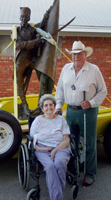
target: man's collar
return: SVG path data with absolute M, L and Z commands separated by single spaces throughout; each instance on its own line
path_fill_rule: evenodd
M 86 60 L 82 68 L 82 70 L 84 70 L 88 71 L 89 70 L 88 63 Z
M 69 66 L 70 69 L 74 67 L 74 63 L 72 63 L 74 62 L 70 63 L 70 68 Z
M 82 72 L 83 70 L 87 70 L 88 71 L 89 70 L 88 63 L 86 60 L 82 68 L 81 67 Z M 73 70 L 74 64 L 73 62 L 71 63 L 69 68 L 71 69 L 72 68 Z

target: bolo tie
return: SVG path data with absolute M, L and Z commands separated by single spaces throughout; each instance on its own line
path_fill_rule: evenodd
M 71 85 L 72 90 L 76 90 L 75 83 L 77 81 L 78 77 L 76 77 L 76 78 L 73 85 Z

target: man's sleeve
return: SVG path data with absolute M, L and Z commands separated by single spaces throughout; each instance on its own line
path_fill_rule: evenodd
M 97 92 L 95 96 L 89 101 L 91 105 L 92 109 L 94 107 L 99 107 L 97 106 L 101 105 L 107 94 L 107 90 L 105 82 L 103 78 L 102 74 L 98 68 L 97 75 Z

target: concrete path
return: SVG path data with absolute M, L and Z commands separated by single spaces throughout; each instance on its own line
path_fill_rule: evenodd
M 98 144 L 98 172 L 97 176 L 93 185 L 89 187 L 83 188 L 82 184 L 83 180 L 83 173 L 80 174 L 80 178 L 78 180 L 80 186 L 78 195 L 77 200 L 111 200 L 111 162 L 107 157 L 104 152 L 102 144 Z M 0 200 L 26 200 L 27 193 L 28 192 L 23 190 L 20 186 L 18 179 L 17 170 L 17 159 L 10 159 L 10 160 L 4 163 L 0 164 Z M 49 200 L 49 197 L 47 187 L 45 181 L 45 174 L 46 173 L 42 174 L 40 178 L 41 194 L 41 200 Z M 71 187 L 67 184 L 66 183 L 66 188 L 64 194 L 64 200 L 70 200 L 69 196 Z M 31 179 L 30 182 L 30 189 L 34 187 L 35 185 L 35 181 Z

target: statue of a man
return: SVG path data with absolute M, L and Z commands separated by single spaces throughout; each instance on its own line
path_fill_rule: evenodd
M 29 113 L 30 113 L 26 99 L 26 93 L 33 68 L 34 70 L 35 68 L 37 76 L 40 82 L 39 97 L 40 98 L 42 94 L 48 93 L 52 93 L 52 90 L 54 86 L 54 76 L 53 78 L 51 74 L 50 76 L 49 70 L 52 73 L 53 70 L 55 75 L 55 70 L 52 65 L 50 70 L 48 68 L 48 72 L 40 67 L 40 69 L 37 67 L 41 65 L 41 61 L 38 60 L 39 64 L 37 63 L 37 59 L 41 59 L 40 58 L 43 53 L 44 44 L 49 42 L 43 40 L 41 36 L 37 34 L 35 27 L 38 27 L 44 30 L 46 26 L 52 6 L 51 6 L 47 12 L 45 14 L 42 21 L 33 27 L 28 23 L 30 19 L 31 11 L 28 7 L 21 7 L 20 10 L 20 17 L 21 23 L 19 27 L 17 27 L 17 31 L 16 52 L 16 58 L 17 78 L 18 90 L 18 94 L 20 97 L 22 102 L 21 106 L 22 114 L 22 120 Z M 54 3 L 55 4 L 59 0 L 55 0 Z M 47 45 L 51 46 L 51 43 Z M 38 111 L 40 111 L 39 108 L 38 106 Z M 45 67 L 42 64 L 43 68 Z M 57 31 L 57 27 L 55 27 L 56 29 Z M 56 47 L 52 47 L 50 48 L 54 48 Z

